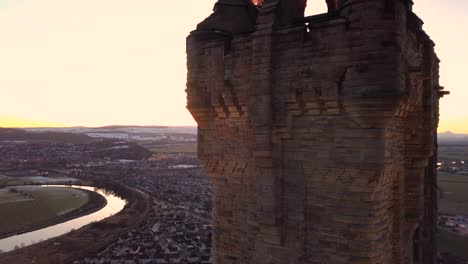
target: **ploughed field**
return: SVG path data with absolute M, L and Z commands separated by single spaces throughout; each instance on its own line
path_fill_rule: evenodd
M 464 237 L 444 229 L 439 229 L 437 233 L 437 238 L 438 248 L 440 252 L 445 253 L 450 253 L 454 255 L 459 257 L 468 258 L 468 250 L 467 252 L 468 244 L 468 237 Z
M 20 186 L 22 187 L 7 187 L 0 190 L 0 210 L 1 214 L 0 221 L 0 237 L 14 233 L 19 232 L 49 223 L 55 219 L 83 206 L 88 203 L 90 198 L 87 192 L 77 189 L 58 187 Z
M 468 176 L 458 175 L 443 173 L 439 172 L 438 177 L 438 185 L 440 192 L 439 206 L 439 210 L 442 214 L 461 215 L 468 215 Z
M 0 188 L 2 188 L 5 186 L 23 185 L 28 184 L 34 184 L 34 182 L 26 180 L 19 178 L 12 178 L 0 175 Z
M 440 193 L 440 197 L 438 206 L 440 214 L 457 215 L 468 215 L 468 176 L 450 174 L 438 172 L 438 185 Z M 460 257 L 468 258 L 468 237 L 462 236 L 440 227 L 437 234 L 439 251 L 444 253 L 447 252 Z
M 141 144 L 145 147 L 154 153 L 197 153 L 197 143 L 189 142 L 185 142 L 187 143 L 167 144 L 143 143 Z
M 468 160 L 468 143 L 462 142 L 464 143 L 451 143 L 453 144 L 443 143 L 439 144 L 438 153 L 438 159 L 441 161 L 465 160 Z

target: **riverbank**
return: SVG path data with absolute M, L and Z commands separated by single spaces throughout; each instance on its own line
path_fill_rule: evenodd
M 149 196 L 133 188 L 115 183 L 105 182 L 94 182 L 93 185 L 97 187 L 106 189 L 127 200 L 127 204 L 123 210 L 119 213 L 102 221 L 90 224 L 84 227 L 61 236 L 41 242 L 37 244 L 0 255 L 0 263 L 15 263 L 19 264 L 26 263 L 44 264 L 63 263 L 72 263 L 77 260 L 87 256 L 96 254 L 105 249 L 108 245 L 116 240 L 121 235 L 136 227 L 146 216 L 150 209 Z
M 51 226 L 58 224 L 83 216 L 90 214 L 94 212 L 98 211 L 103 208 L 107 205 L 107 200 L 101 195 L 95 192 L 82 189 L 79 190 L 87 194 L 88 196 L 88 201 L 81 207 L 65 213 L 48 220 L 42 221 L 37 222 L 31 225 L 25 226 L 18 229 L 6 232 L 0 232 L 0 239 L 33 231 Z M 53 186 L 49 188 L 54 188 Z

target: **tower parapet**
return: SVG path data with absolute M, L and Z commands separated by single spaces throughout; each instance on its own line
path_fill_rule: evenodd
M 438 124 L 439 98 L 444 94 L 439 86 L 438 59 L 434 51 L 434 44 L 422 29 L 422 22 L 411 10 L 412 2 L 407 0 L 351 0 L 329 1 L 330 13 L 304 18 L 305 0 L 265 0 L 256 6 L 247 0 L 219 0 L 211 16 L 197 26 L 187 39 L 188 76 L 187 81 L 188 108 L 199 125 L 199 156 L 213 185 L 213 264 L 243 264 L 376 263 L 435 263 L 436 185 L 436 131 Z

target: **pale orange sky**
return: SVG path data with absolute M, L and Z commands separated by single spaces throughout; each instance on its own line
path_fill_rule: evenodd
M 186 108 L 185 88 L 186 76 L 185 38 L 198 22 L 210 14 L 215 0 L 164 1 L 160 0 L 0 0 L 0 126 L 36 126 L 79 125 L 94 126 L 114 124 L 155 125 L 196 125 Z M 438 45 L 436 49 L 441 59 L 441 83 L 453 94 L 442 99 L 440 131 L 468 132 L 468 111 L 465 107 L 464 101 L 468 94 L 468 90 L 464 88 L 464 65 L 468 60 L 468 54 L 465 50 L 468 45 L 468 2 L 457 0 L 416 0 L 415 10 L 426 22 L 425 28 Z M 309 1 L 308 14 L 325 11 L 325 0 Z

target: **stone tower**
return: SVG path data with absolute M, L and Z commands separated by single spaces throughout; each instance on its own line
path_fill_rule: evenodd
M 413 13 L 411 0 L 329 0 L 329 13 L 304 18 L 305 0 L 253 0 L 257 5 L 247 0 L 219 0 L 212 15 L 198 25 L 187 39 L 188 76 L 187 81 L 188 108 L 199 125 L 199 156 L 213 185 L 213 264 L 219 264 L 406 263 L 435 263 L 436 253 L 435 232 L 437 212 L 436 196 L 436 133 L 439 111 L 439 98 L 446 93 L 439 84 L 439 61 L 434 51 L 434 44 L 422 29 L 422 21 Z

